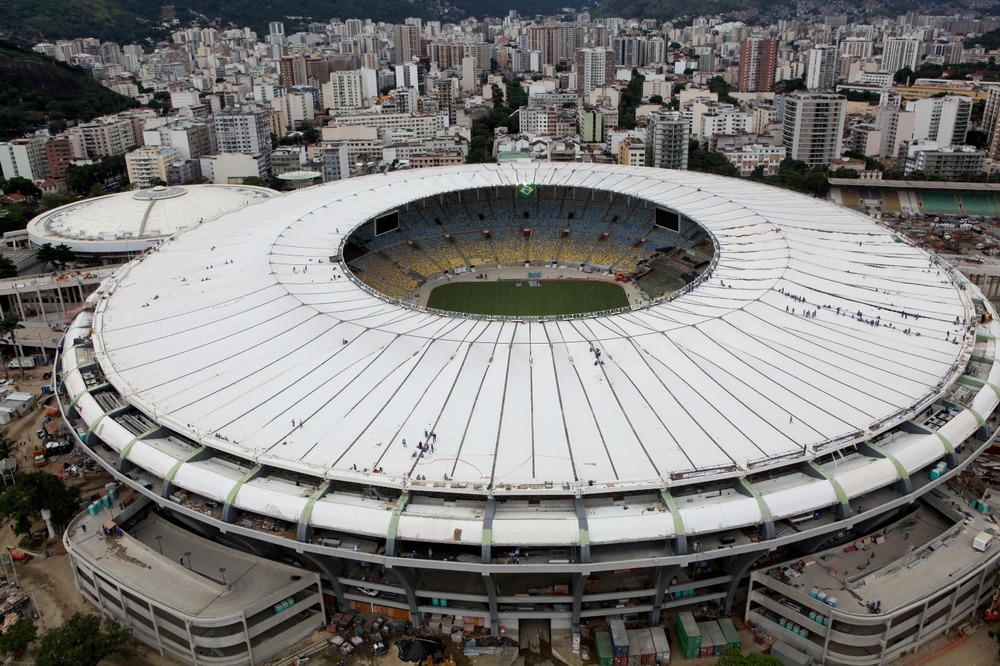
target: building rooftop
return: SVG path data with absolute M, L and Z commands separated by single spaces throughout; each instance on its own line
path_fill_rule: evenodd
M 71 203 L 39 215 L 28 224 L 29 239 L 34 244 L 67 244 L 73 251 L 84 253 L 139 252 L 167 237 L 191 226 L 277 195 L 274 191 L 266 188 L 238 185 L 186 185 L 162 187 L 119 193 Z
M 112 516 L 106 510 L 94 517 L 83 511 L 71 524 L 66 536 L 73 548 L 81 550 L 125 586 L 159 602 L 180 613 L 201 618 L 224 617 L 239 613 L 257 600 L 285 589 L 293 576 L 301 573 L 299 569 L 265 558 L 256 557 L 196 536 L 152 514 L 118 535 L 105 536 L 101 528 Z

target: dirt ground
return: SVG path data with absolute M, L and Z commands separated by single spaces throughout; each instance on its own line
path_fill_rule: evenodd
M 48 549 L 50 558 L 37 557 L 26 563 L 15 563 L 15 572 L 19 582 L 30 595 L 39 614 L 37 622 L 41 631 L 59 626 L 75 612 L 90 613 L 98 610 L 85 601 L 76 589 L 67 555 L 60 538 L 35 551 Z M 21 470 L 34 470 L 33 461 L 34 444 L 39 441 L 35 435 L 45 416 L 45 408 L 35 410 L 0 430 L 0 436 L 18 443 L 11 455 L 18 458 Z M 23 379 L 15 371 L 9 374 L 17 390 L 38 395 L 42 386 L 50 382 L 42 376 L 49 368 L 27 370 Z M 66 481 L 80 487 L 83 498 L 102 490 L 105 483 L 112 479 L 98 467 L 98 471 L 78 478 L 71 478 Z M 179 663 L 162 657 L 148 649 L 143 649 L 137 657 L 127 660 L 106 660 L 110 664 L 145 666 L 174 666 Z M 0 548 L 16 547 L 21 538 L 14 535 L 9 524 L 5 523 L 0 528 Z M 64 456 L 37 470 L 55 473 L 62 469 L 62 460 L 69 460 L 73 456 Z

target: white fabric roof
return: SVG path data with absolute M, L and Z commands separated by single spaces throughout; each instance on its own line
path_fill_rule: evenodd
M 925 404 L 957 371 L 971 344 L 963 320 L 972 313 L 967 300 L 929 256 L 854 212 L 784 190 L 696 173 L 614 166 L 540 164 L 467 166 L 399 172 L 338 182 L 266 201 L 189 230 L 120 272 L 95 312 L 95 350 L 107 377 L 125 397 L 155 419 L 205 444 L 266 464 L 334 478 L 365 478 L 365 483 L 397 486 L 418 475 L 486 489 L 491 485 L 663 487 L 685 475 L 731 473 L 768 458 L 812 456 L 817 447 L 896 422 L 914 405 Z M 440 316 L 378 298 L 342 275 L 342 267 L 329 261 L 350 231 L 376 214 L 435 193 L 522 182 L 613 190 L 669 206 L 706 227 L 719 243 L 718 265 L 707 280 L 683 297 L 613 316 L 530 322 Z M 411 457 L 425 430 L 437 433 L 434 455 Z M 595 367 L 590 347 L 602 349 L 604 365 Z M 356 473 L 353 469 L 382 467 L 382 474 Z
M 266 188 L 240 185 L 216 185 L 207 184 L 165 187 L 119 193 L 67 204 L 34 218 L 27 226 L 30 241 L 35 244 L 66 244 L 76 252 L 138 252 L 179 231 L 227 212 L 237 210 L 277 195 L 275 191 Z

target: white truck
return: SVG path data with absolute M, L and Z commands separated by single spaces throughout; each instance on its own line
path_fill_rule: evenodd
M 973 547 L 975 551 L 982 552 L 986 551 L 991 545 L 994 539 L 994 535 L 985 531 L 981 531 L 974 537 Z
M 32 369 L 36 367 L 36 362 L 34 358 L 29 356 L 17 357 L 11 360 L 8 365 L 8 369 Z

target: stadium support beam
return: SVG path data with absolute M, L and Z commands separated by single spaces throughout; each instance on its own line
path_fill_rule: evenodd
M 389 557 L 396 557 L 396 537 L 399 519 L 402 513 L 410 500 L 410 493 L 404 492 L 399 497 L 392 513 L 387 531 L 386 538 L 385 554 Z
M 483 516 L 483 522 L 481 543 L 482 547 L 481 559 L 481 563 L 488 564 L 491 562 L 492 533 L 492 524 L 495 516 L 496 508 L 496 502 L 494 498 L 490 497 L 486 501 Z
M 741 494 L 752 498 L 756 500 L 760 509 L 763 528 L 763 535 L 765 540 L 770 540 L 774 538 L 775 534 L 774 522 L 768 505 L 762 496 L 745 477 L 741 477 L 735 484 L 735 490 Z
M 885 452 L 875 444 L 869 441 L 858 443 L 857 448 L 859 452 L 868 457 L 877 458 L 881 458 L 889 460 L 896 468 L 898 480 L 896 486 L 897 493 L 901 495 L 906 495 L 913 491 L 909 475 L 905 467 L 893 456 Z
M 133 438 L 126 446 L 121 449 L 116 466 L 117 470 L 122 474 L 126 474 L 135 466 L 128 458 L 129 453 L 135 444 L 139 441 L 147 437 L 156 432 L 158 428 L 153 428 Z
M 127 459 L 133 446 L 139 441 L 150 436 L 160 428 L 156 427 L 148 430 L 139 435 L 132 440 L 120 451 L 119 458 L 122 459 Z
M 261 465 L 257 465 L 233 486 L 226 498 L 223 508 L 221 517 L 224 522 L 229 523 L 235 522 L 237 511 L 234 503 L 239 492 L 244 484 L 266 474 L 265 467 Z
M 579 543 L 580 549 L 579 562 L 588 564 L 591 560 L 589 533 L 589 529 L 585 505 L 581 497 L 574 498 L 574 506 L 579 525 Z
M 686 529 L 676 504 L 673 498 L 667 490 L 660 490 L 661 498 L 672 517 L 675 530 L 675 540 L 674 555 L 686 555 L 688 551 L 687 542 Z
M 297 527 L 296 537 L 299 542 L 307 543 L 311 539 L 312 529 L 310 524 L 313 509 L 317 501 L 329 492 L 332 484 L 330 480 L 325 480 L 310 496 L 300 515 Z
M 837 498 L 838 502 L 835 509 L 835 517 L 842 520 L 851 517 L 853 512 L 847 495 L 840 483 L 824 469 L 814 461 L 809 461 L 801 466 L 802 473 L 813 478 L 826 480 L 832 487 Z
M 729 572 L 732 577 L 729 583 L 727 584 L 726 595 L 724 599 L 724 612 L 727 616 L 732 613 L 732 606 L 741 581 L 747 574 L 749 570 L 764 554 L 759 551 L 744 554 L 734 558 L 729 567 Z
M 70 403 L 71 407 L 75 408 L 80 400 L 86 395 L 91 395 L 93 391 L 99 390 L 111 386 L 108 382 L 105 382 L 86 389 L 75 395 Z
M 574 633 L 579 631 L 581 618 L 582 600 L 587 578 L 590 574 L 582 571 L 574 573 L 571 581 L 573 598 L 572 605 L 571 628 Z
M 416 589 L 416 574 L 412 567 L 402 567 L 392 566 L 391 568 L 387 566 L 387 571 L 391 571 L 397 578 L 407 597 L 411 619 L 411 623 L 415 626 L 420 626 L 422 623 L 422 614 L 419 608 L 418 599 Z
M 206 447 L 201 447 L 176 462 L 163 478 L 161 490 L 161 496 L 168 499 L 171 495 L 174 487 L 173 480 L 177 472 L 184 463 L 205 460 L 213 456 L 213 451 Z
M 902 428 L 905 432 L 920 434 L 934 434 L 941 442 L 946 452 L 946 461 L 951 469 L 958 465 L 957 454 L 954 445 L 942 434 L 938 431 L 932 429 L 923 424 L 911 420 L 902 424 Z
M 679 565 L 657 567 L 654 576 L 654 594 L 652 608 L 650 611 L 649 620 L 650 626 L 655 626 L 660 623 L 663 601 L 668 586 L 675 575 L 680 569 Z
M 498 600 L 496 574 L 489 573 L 484 571 L 482 575 L 483 582 L 486 590 L 488 600 L 489 618 L 492 635 L 499 635 Z
M 335 597 L 338 611 L 342 612 L 349 609 L 350 603 L 345 597 L 344 588 L 340 579 L 344 572 L 342 561 L 337 557 L 321 555 L 304 551 L 296 555 L 313 563 L 318 569 L 321 575 L 328 580 Z

